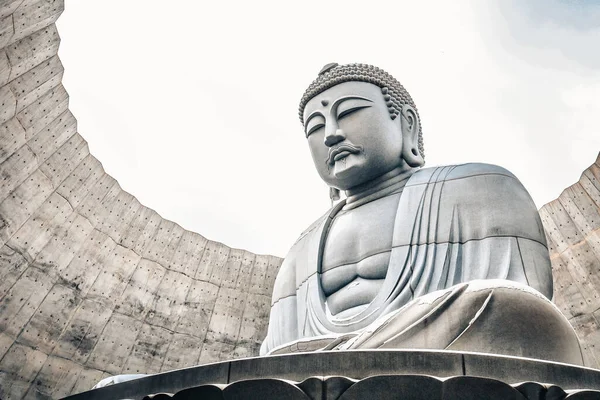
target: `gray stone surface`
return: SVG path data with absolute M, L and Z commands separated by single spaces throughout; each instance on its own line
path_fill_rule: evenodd
M 495 380 L 478 377 L 458 377 L 442 380 L 433 377 L 409 375 L 388 375 L 372 377 L 357 381 L 342 377 L 310 378 L 302 382 L 293 382 L 267 378 L 258 380 L 236 382 L 225 387 L 214 385 L 205 385 L 180 391 L 173 395 L 164 393 L 146 396 L 143 400 L 151 399 L 158 400 L 198 398 L 207 399 L 230 400 L 253 399 L 257 398 L 268 399 L 343 400 L 374 398 L 397 398 L 419 400 L 438 400 L 473 399 L 504 400 L 508 399 L 523 400 L 541 400 L 586 399 L 595 400 L 600 398 L 600 391 L 592 390 L 581 390 L 565 391 L 558 386 L 527 382 L 515 385 L 511 385 Z
M 581 341 L 584 355 L 586 359 L 586 365 L 600 367 L 600 289 L 600 154 L 593 165 L 584 171 L 579 181 L 564 190 L 557 199 L 540 208 L 540 214 L 545 227 L 552 264 L 554 280 L 554 301 L 574 327 Z
M 336 352 L 318 352 L 288 355 L 268 356 L 230 361 L 167 372 L 94 390 L 69 397 L 69 400 L 120 398 L 142 399 L 146 395 L 161 393 L 180 393 L 182 399 L 186 388 L 191 398 L 204 398 L 216 388 L 223 390 L 224 398 L 287 398 L 282 396 L 277 397 L 279 383 L 266 390 L 273 381 L 290 383 L 311 399 L 336 398 L 343 393 L 346 398 L 392 398 L 429 399 L 433 398 L 468 399 L 492 398 L 500 393 L 517 395 L 497 398 L 520 398 L 519 394 L 528 399 L 564 399 L 566 394 L 578 390 L 600 390 L 600 371 L 583 367 L 524 358 L 444 351 L 372 350 Z M 421 397 L 437 388 L 450 397 Z M 227 391 L 235 388 L 240 397 L 227 397 Z M 532 393 L 541 397 L 531 397 Z M 543 397 L 547 394 L 557 396 Z M 212 387 L 208 393 L 206 387 Z
M 227 248 L 163 219 L 120 188 L 117 182 L 104 172 L 101 163 L 90 154 L 68 107 L 68 95 L 61 83 L 63 68 L 57 55 L 60 39 L 54 23 L 64 8 L 63 1 L 9 0 L 0 2 L 0 128 L 0 396 L 4 398 L 53 398 L 86 390 L 113 372 L 137 372 L 166 371 L 199 363 L 255 355 L 265 333 L 274 275 L 282 260 Z M 541 210 L 551 252 L 556 303 L 576 329 L 584 345 L 587 364 L 599 363 L 596 345 L 600 345 L 597 272 L 600 255 L 598 235 L 600 206 L 600 161 L 596 162 L 569 191 Z M 179 273 L 177 282 L 190 283 L 187 296 L 182 300 L 165 281 L 167 273 Z M 233 292 L 244 297 L 243 312 L 237 303 L 231 309 L 222 305 Z M 123 292 L 118 299 L 111 298 L 99 283 L 114 284 Z M 112 326 L 130 320 L 122 339 L 113 333 Z M 121 355 L 104 354 L 99 350 L 114 351 L 113 342 L 128 352 L 124 361 Z M 164 306 L 167 297 L 176 304 L 173 313 Z M 234 333 L 220 329 L 222 323 L 236 328 Z M 160 312 L 150 316 L 155 307 Z
M 532 199 L 515 176 L 501 167 L 478 163 L 425 168 L 421 124 L 415 104 L 403 86 L 384 70 L 366 64 L 327 64 L 308 88 L 300 102 L 300 117 L 316 169 L 323 181 L 336 191 L 345 190 L 346 197 L 304 232 L 286 256 L 275 282 L 268 334 L 261 348 L 261 355 L 305 351 L 392 348 L 449 349 L 529 357 L 581 364 L 583 359 L 577 337 L 567 320 L 551 302 L 553 291 L 552 271 L 543 226 Z
M 61 0 L 0 0 L 0 190 L 0 399 L 51 399 L 86 390 L 108 375 L 126 373 L 152 373 L 238 357 L 256 355 L 266 331 L 271 286 L 281 259 L 231 248 L 184 229 L 141 204 L 104 171 L 100 162 L 90 154 L 85 140 L 78 132 L 76 119 L 68 109 L 69 96 L 61 83 L 63 67 L 57 55 L 60 39 L 54 23 L 64 8 Z
M 255 358 L 231 362 L 229 378 L 231 382 L 239 380 L 252 379 L 270 376 L 285 379 L 300 381 L 312 375 L 324 376 L 329 375 L 339 375 L 357 379 L 372 375 L 387 374 L 399 371 L 410 373 L 432 375 L 443 377 L 458 375 L 462 374 L 462 354 L 451 352 L 439 352 L 434 356 L 430 356 L 433 352 L 421 351 L 410 352 L 406 351 L 393 352 L 381 351 L 353 351 L 351 352 L 330 352 L 325 356 L 321 356 L 316 353 L 306 353 Z

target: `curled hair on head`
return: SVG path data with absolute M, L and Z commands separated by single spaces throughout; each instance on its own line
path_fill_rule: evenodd
M 336 85 L 344 82 L 357 81 L 370 83 L 380 87 L 390 114 L 392 120 L 401 114 L 403 105 L 409 105 L 414 109 L 418 117 L 418 112 L 415 104 L 410 95 L 402 85 L 392 76 L 380 68 L 366 64 L 356 64 L 340 65 L 333 63 L 324 66 L 319 75 L 308 87 L 301 99 L 299 107 L 299 115 L 301 123 L 304 124 L 304 109 L 309 100 L 326 90 Z M 423 158 L 425 157 L 421 125 L 420 123 L 418 137 L 418 148 L 420 153 Z

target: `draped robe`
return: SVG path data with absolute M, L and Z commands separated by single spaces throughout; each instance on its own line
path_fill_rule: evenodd
M 566 319 L 552 303 L 552 272 L 543 227 L 533 200 L 514 175 L 499 166 L 474 163 L 422 169 L 412 175 L 403 189 L 395 216 L 390 261 L 382 288 L 368 306 L 349 318 L 337 319 L 329 312 L 320 283 L 321 265 L 328 229 L 344 202 L 339 203 L 303 233 L 286 256 L 275 281 L 268 334 L 261 348 L 261 354 L 323 349 L 382 348 L 426 348 L 471 350 L 551 359 L 564 362 L 581 363 L 581 353 L 575 333 Z M 535 340 L 542 334 L 545 340 Z

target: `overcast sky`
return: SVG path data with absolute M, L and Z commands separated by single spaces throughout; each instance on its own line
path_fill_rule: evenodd
M 544 0 L 524 1 L 391 1 L 224 1 L 66 0 L 66 10 L 57 23 L 62 40 L 59 54 L 65 67 L 64 82 L 81 135 L 89 142 L 90 150 L 122 187 L 161 215 L 212 240 L 255 252 L 284 256 L 299 234 L 329 207 L 328 189 L 316 173 L 296 111 L 300 97 L 324 64 L 360 62 L 380 66 L 396 77 L 411 93 L 422 119 L 427 167 L 475 161 L 502 165 L 519 176 L 539 207 L 557 197 L 563 189 L 577 181 L 582 171 L 593 163 L 600 150 L 600 2 Z

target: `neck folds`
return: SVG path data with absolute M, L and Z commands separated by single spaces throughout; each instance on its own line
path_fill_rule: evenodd
M 364 204 L 386 196 L 401 192 L 406 183 L 410 177 L 417 169 L 411 168 L 407 169 L 401 166 L 375 179 L 357 187 L 346 191 L 346 203 L 342 210 L 349 210 L 360 206 Z

